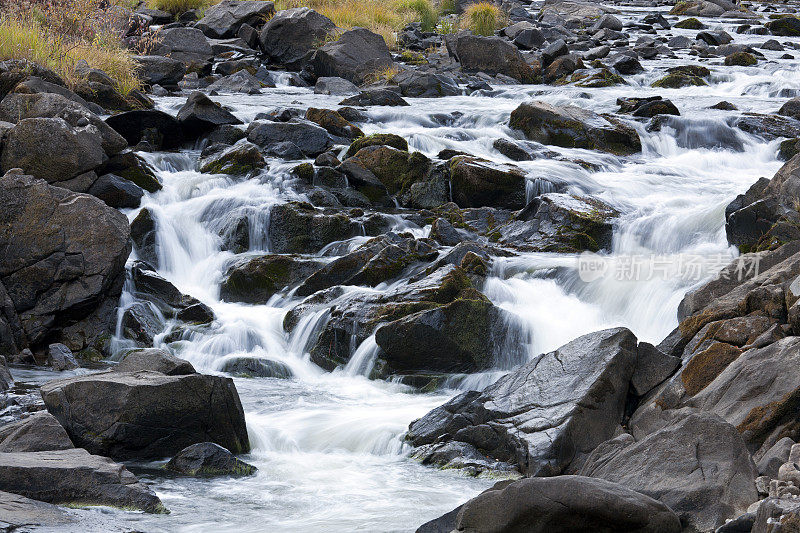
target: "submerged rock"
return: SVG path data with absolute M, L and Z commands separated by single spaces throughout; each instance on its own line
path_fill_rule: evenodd
M 226 449 L 212 442 L 205 442 L 188 446 L 182 450 L 164 466 L 168 470 L 190 476 L 246 475 L 251 475 L 255 473 L 257 468 L 238 459 Z
M 255 377 L 278 378 L 282 379 L 291 378 L 293 374 L 290 368 L 284 364 L 279 362 L 270 360 L 253 357 L 241 357 L 235 356 L 225 361 L 220 370 L 238 377 L 245 377 L 250 378 Z

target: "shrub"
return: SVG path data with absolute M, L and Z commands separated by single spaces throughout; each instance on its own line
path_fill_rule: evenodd
M 397 4 L 397 9 L 401 12 L 408 12 L 416 20 L 420 20 L 422 31 L 429 32 L 435 30 L 438 20 L 438 14 L 436 10 L 429 0 L 400 0 Z
M 502 10 L 497 6 L 490 2 L 481 2 L 469 5 L 463 14 L 463 26 L 471 30 L 474 34 L 484 36 L 492 36 L 496 30 L 502 27 L 505 20 L 505 16 Z
M 90 66 L 105 71 L 117 84 L 117 88 L 123 95 L 140 86 L 136 71 L 136 65 L 129 50 L 122 45 L 122 33 L 127 26 L 127 21 L 121 21 L 115 7 L 100 0 L 52 0 L 45 4 L 28 4 L 19 10 L 9 10 L 0 17 L 0 60 L 13 59 L 22 59 L 34 62 L 51 69 L 64 79 L 69 86 L 74 86 L 78 78 L 74 64 L 84 59 Z

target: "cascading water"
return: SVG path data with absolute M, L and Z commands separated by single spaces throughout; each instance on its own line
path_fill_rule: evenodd
M 237 379 L 253 448 L 248 460 L 259 468 L 257 475 L 243 479 L 199 480 L 145 475 L 172 513 L 167 518 L 128 514 L 119 519 L 146 530 L 193 531 L 406 531 L 447 511 L 489 486 L 493 481 L 424 467 L 407 458 L 402 438 L 408 423 L 450 398 L 455 390 L 484 387 L 527 357 L 555 348 L 579 335 L 613 325 L 627 325 L 644 341 L 658 342 L 677 325 L 676 309 L 683 295 L 727 263 L 736 253 L 726 242 L 723 225 L 725 204 L 761 176 L 772 176 L 778 168 L 777 141 L 766 142 L 730 126 L 731 112 L 706 109 L 724 98 L 744 111 L 773 112 L 789 92 L 798 90 L 797 62 L 760 63 L 758 67 L 731 68 L 712 85 L 674 90 L 649 88 L 667 67 L 687 63 L 684 59 L 643 62 L 648 72 L 628 78 L 632 85 L 585 91 L 575 87 L 503 86 L 496 95 L 413 100 L 410 108 L 368 108 L 364 133 L 389 132 L 404 136 L 412 148 L 432 157 L 447 147 L 499 162 L 511 162 L 491 148 L 495 138 L 515 138 L 506 124 L 511 111 L 523 100 L 534 98 L 557 104 L 573 104 L 600 112 L 615 112 L 617 97 L 661 95 L 671 99 L 683 113 L 664 122 L 657 133 L 635 124 L 644 145 L 642 153 L 625 159 L 584 150 L 557 149 L 565 161 L 544 156 L 516 164 L 528 172 L 530 196 L 550 191 L 554 183 L 571 193 L 599 198 L 621 212 L 608 262 L 612 271 L 630 257 L 639 258 L 646 274 L 631 280 L 613 274 L 588 283 L 578 276 L 576 255 L 535 253 L 496 259 L 483 293 L 515 317 L 513 345 L 501 353 L 495 371 L 450 379 L 439 393 L 419 394 L 404 385 L 367 379 L 378 350 L 373 335 L 355 347 L 348 366 L 328 374 L 312 364 L 306 351 L 310 338 L 329 317 L 325 310 L 306 314 L 290 336 L 281 327 L 286 313 L 301 300 L 290 295 L 274 296 L 266 306 L 220 302 L 218 285 L 235 254 L 220 250 L 221 236 L 233 219 L 247 218 L 251 256 L 270 251 L 266 230 L 270 205 L 305 198 L 293 190 L 289 162 L 269 161 L 270 169 L 254 179 L 238 180 L 194 171 L 199 152 L 143 154 L 157 170 L 165 188 L 143 200 L 156 219 L 160 274 L 213 309 L 217 319 L 208 330 L 183 333 L 178 354 L 205 372 L 218 372 L 228 358 L 244 355 L 281 362 L 293 372 L 294 379 Z M 334 108 L 339 98 L 313 94 L 310 90 L 283 86 L 256 96 L 216 96 L 246 123 L 264 109 L 301 102 L 306 106 Z M 329 246 L 317 255 L 324 259 L 343 255 L 368 239 L 359 237 Z M 411 225 L 397 216 L 394 229 L 425 237 L 430 228 Z M 183 98 L 162 98 L 158 106 L 174 114 Z M 681 264 L 700 261 L 698 273 L 682 276 Z M 130 283 L 121 303 L 132 303 Z M 354 290 L 388 291 L 388 285 Z M 743 36 L 743 42 L 759 42 L 758 36 Z M 630 10 L 622 18 L 642 16 Z

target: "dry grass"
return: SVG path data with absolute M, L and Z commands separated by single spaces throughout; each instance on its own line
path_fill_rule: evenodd
M 390 82 L 400 73 L 400 69 L 393 65 L 388 67 L 378 70 L 372 73 L 367 80 L 369 83 Z
M 193 9 L 197 9 L 201 10 L 213 4 L 219 3 L 219 1 L 205 0 L 148 0 L 147 4 L 151 9 L 156 9 L 177 15 Z
M 496 30 L 502 28 L 505 24 L 506 20 L 506 16 L 500 7 L 490 2 L 482 2 L 469 5 L 463 14 L 461 26 L 465 28 L 470 29 L 474 34 L 484 36 L 492 36 Z
M 331 19 L 339 28 L 350 29 L 354 27 L 363 27 L 381 35 L 390 48 L 396 48 L 396 32 L 411 21 L 422 20 L 424 25 L 429 24 L 431 28 L 435 26 L 435 20 L 438 16 L 437 12 L 430 0 L 352 0 L 276 0 L 275 5 L 276 10 L 280 10 L 297 7 L 309 7 Z
M 25 59 L 37 63 L 54 71 L 73 87 L 78 78 L 75 72 L 75 63 L 84 59 L 91 67 L 103 70 L 116 82 L 120 93 L 125 94 L 141 86 L 136 74 L 136 65 L 129 51 L 121 43 L 120 19 L 111 11 L 114 7 L 104 7 L 100 0 L 62 0 L 43 4 L 27 4 L 24 10 L 8 10 L 0 18 L 0 60 L 13 59 Z

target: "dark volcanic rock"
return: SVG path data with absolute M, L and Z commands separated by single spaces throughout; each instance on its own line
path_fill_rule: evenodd
M 51 451 L 6 453 L 0 453 L 0 490 L 47 502 L 66 505 L 107 505 L 124 508 L 131 508 L 153 513 L 167 512 L 158 497 L 123 466 L 105 457 L 90 454 L 83 448 Z
M 273 17 L 262 29 L 259 38 L 261 47 L 264 52 L 273 62 L 295 67 L 304 59 L 312 53 L 316 47 L 325 42 L 328 34 L 334 30 L 335 24 L 328 18 L 307 7 L 300 7 L 282 10 Z
M 464 70 L 482 72 L 492 75 L 501 74 L 511 77 L 523 83 L 534 83 L 537 74 L 525 61 L 518 49 L 510 43 L 498 37 L 484 37 L 473 35 L 468 32 L 462 32 L 447 40 L 448 50 L 459 62 Z
M 355 28 L 345 32 L 335 41 L 323 45 L 314 52 L 307 66 L 314 78 L 325 77 L 340 77 L 348 80 L 356 84 L 361 84 L 377 72 L 384 70 L 392 65 L 392 58 L 384 40 L 381 36 L 364 28 Z
M 165 469 L 191 476 L 241 475 L 251 475 L 258 469 L 238 459 L 226 449 L 212 442 L 205 442 L 188 446 L 182 450 L 166 464 Z
M 671 509 L 659 501 L 614 483 L 580 476 L 560 476 L 549 478 L 529 478 L 512 482 L 502 481 L 443 517 L 420 527 L 416 533 L 439 533 L 453 530 L 475 532 L 493 531 L 500 532 L 523 531 L 527 533 L 569 533 L 581 531 L 604 531 L 648 533 L 677 533 L 681 531 L 680 520 Z
M 214 39 L 223 39 L 236 37 L 243 24 L 248 24 L 254 27 L 258 27 L 275 14 L 274 3 L 265 1 L 257 1 L 223 0 L 223 1 L 206 9 L 202 18 L 197 23 L 195 27 L 199 29 L 207 36 Z
M 188 97 L 186 102 L 182 108 L 178 111 L 176 118 L 183 128 L 186 138 L 195 138 L 204 133 L 220 125 L 228 125 L 241 124 L 241 121 L 234 116 L 220 105 L 214 102 L 204 94 L 200 92 L 194 92 Z
M 42 386 L 41 393 L 47 408 L 65 428 L 75 444 L 93 452 L 121 459 L 142 458 L 158 458 L 173 455 L 188 445 L 209 440 L 238 453 L 245 453 L 250 449 L 241 403 L 232 380 L 224 377 L 194 374 L 172 376 L 150 371 L 126 372 L 111 372 L 51 381 Z

